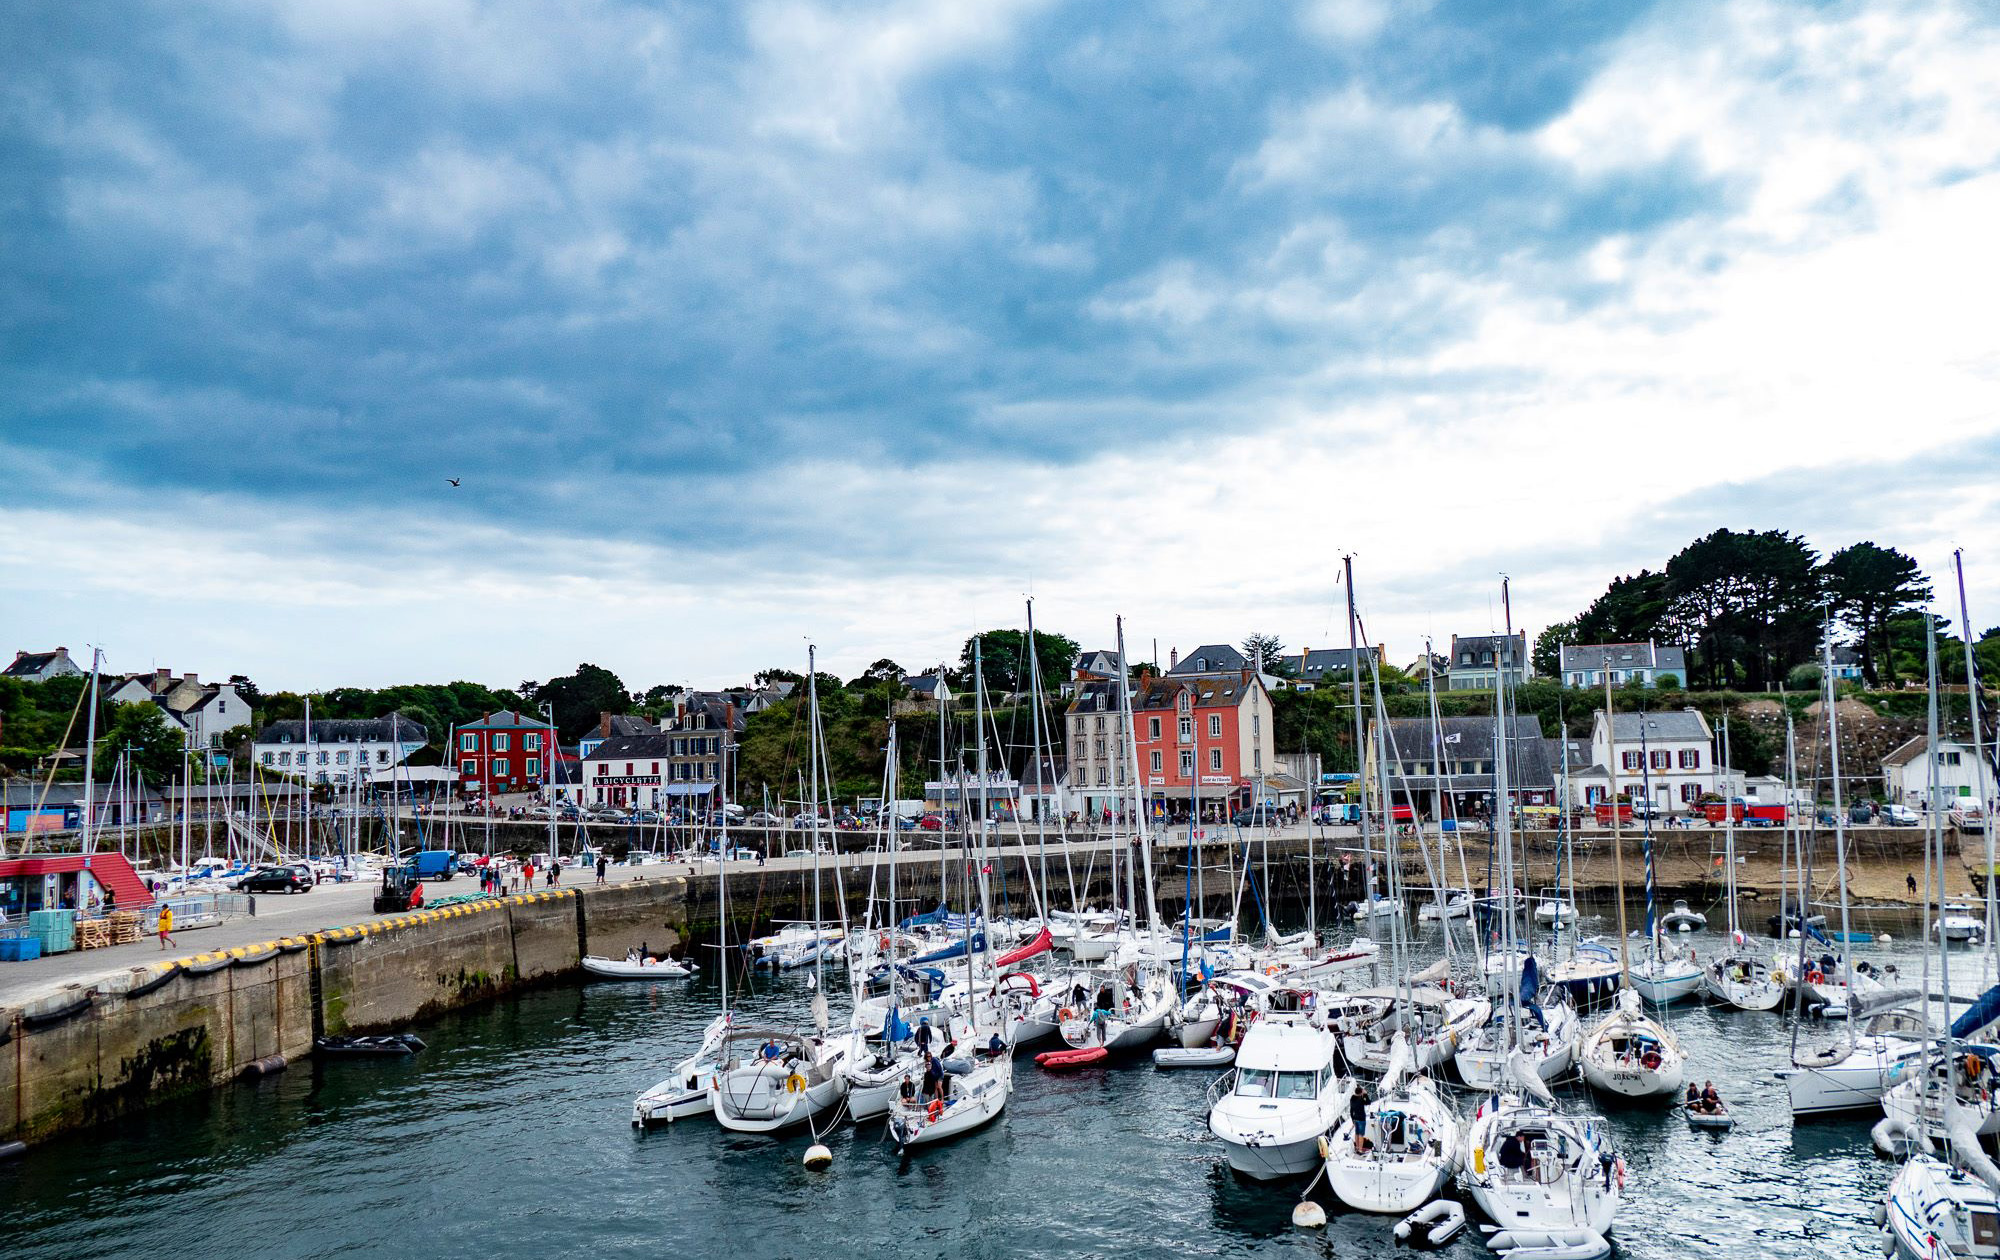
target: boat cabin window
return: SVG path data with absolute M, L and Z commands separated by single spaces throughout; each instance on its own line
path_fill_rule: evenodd
M 1280 1071 L 1278 1075 L 1277 1098 L 1309 1100 L 1316 1098 L 1318 1073 L 1310 1071 Z
M 1987 1249 L 2000 1247 L 2000 1216 L 1993 1213 L 1976 1211 L 1971 1213 L 1969 1222 L 1972 1245 L 1976 1249 Z
M 1236 1093 L 1241 1096 L 1252 1097 L 1271 1097 L 1276 1074 L 1273 1070 L 1245 1068 L 1239 1072 Z

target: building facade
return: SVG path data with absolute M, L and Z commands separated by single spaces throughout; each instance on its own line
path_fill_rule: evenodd
M 1633 684 L 1649 687 L 1659 687 L 1665 677 L 1669 685 L 1686 685 L 1687 677 L 1684 649 L 1676 647 L 1664 647 L 1649 641 L 1644 643 L 1585 645 L 1563 645 L 1560 651 L 1560 669 L 1563 682 L 1566 687 L 1603 688 L 1608 673 L 1610 684 L 1615 687 Z
M 1065 728 L 1069 799 L 1087 815 L 1129 809 L 1135 792 L 1157 802 L 1210 802 L 1219 810 L 1250 801 L 1259 786 L 1279 773 L 1275 745 L 1275 720 L 1268 691 L 1254 670 L 1226 673 L 1142 679 L 1133 686 L 1131 727 L 1123 723 L 1117 682 L 1103 679 L 1080 679 L 1076 698 L 1067 710 Z M 1132 779 L 1135 754 L 1138 780 Z
M 103 689 L 106 702 L 156 705 L 190 747 L 207 748 L 220 746 L 225 731 L 250 723 L 252 715 L 250 707 L 231 682 L 203 684 L 195 672 L 176 677 L 165 668 L 146 673 L 126 675 Z
M 300 777 L 312 784 L 349 785 L 358 778 L 369 783 L 377 771 L 386 771 L 402 763 L 428 742 L 429 735 L 423 724 L 398 714 L 372 719 L 326 719 L 278 721 L 266 724 L 253 738 L 252 754 L 258 766 L 268 773 Z
M 454 733 L 452 754 L 459 771 L 459 790 L 466 796 L 539 791 L 544 786 L 547 758 L 557 750 L 555 731 L 543 717 L 514 711 L 500 711 L 459 727 Z
M 1132 785 L 1127 734 L 1122 719 L 1117 681 L 1094 679 L 1078 682 L 1077 693 L 1065 713 L 1065 736 L 1071 795 L 1085 814 L 1101 814 L 1106 808 L 1116 811 L 1130 804 Z
M 1634 800 L 1647 800 L 1664 810 L 1687 810 L 1707 795 L 1739 797 L 1745 793 L 1741 775 L 1721 765 L 1713 730 L 1699 711 L 1690 708 L 1677 711 L 1617 714 L 1609 725 L 1602 711 L 1595 713 L 1590 743 L 1591 767 L 1572 776 L 1579 805 L 1590 805 L 1610 799 L 1615 774 L 1616 794 Z
M 1947 810 L 1975 804 L 1990 812 L 1995 800 L 1995 778 L 1991 765 L 1982 765 L 1969 741 L 1940 738 L 1937 754 L 1937 806 Z M 1887 755 L 1881 765 L 1887 800 L 1921 810 L 1931 798 L 1932 778 L 1926 755 L 1928 745 L 1925 738 L 1910 739 Z
M 27 681 L 44 681 L 51 678 L 80 674 L 84 672 L 69 656 L 66 647 L 60 646 L 50 651 L 32 652 L 17 650 L 14 660 L 0 671 L 0 676 Z
M 1466 636 L 1453 635 L 1446 668 L 1446 681 L 1449 690 L 1496 690 L 1503 675 L 1509 688 L 1517 687 L 1526 676 L 1529 657 L 1525 631 L 1512 636 L 1497 634 Z

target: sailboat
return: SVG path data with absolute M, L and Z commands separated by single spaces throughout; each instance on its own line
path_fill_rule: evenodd
M 874 938 L 884 946 L 878 949 L 865 948 L 848 973 L 853 1000 L 847 1106 L 850 1117 L 858 1124 L 887 1114 L 904 1082 L 920 1079 L 925 1064 L 913 1041 L 915 1028 L 935 1017 L 946 1041 L 950 1041 L 949 1014 L 942 1001 L 942 984 L 915 968 L 905 966 L 897 955 L 894 932 Z M 888 919 L 895 921 L 900 845 L 891 809 L 882 811 L 883 839 L 888 850 Z M 884 781 L 884 801 L 898 800 L 899 757 L 896 723 L 889 724 Z M 881 993 L 873 997 L 864 991 L 873 978 L 880 976 Z M 905 994 L 918 997 L 920 1009 L 905 1013 Z M 869 1044 L 880 1039 L 879 1050 Z
M 1595 1089 L 1627 1099 L 1675 1099 L 1685 1079 L 1686 1055 L 1677 1038 L 1663 1023 L 1644 1014 L 1639 994 L 1631 987 L 1632 975 L 1626 931 L 1625 886 L 1619 810 L 1613 807 L 1611 821 L 1619 932 L 1619 961 L 1625 985 L 1613 1010 L 1585 1034 L 1578 1055 L 1584 1079 Z M 1651 851 L 1649 842 L 1646 848 L 1648 879 L 1647 924 L 1650 945 L 1652 936 Z M 1614 711 L 1608 671 L 1604 690 L 1607 729 L 1611 729 Z M 1617 758 L 1607 758 L 1612 801 L 1617 801 Z
M 1980 1145 L 1976 1119 L 1982 1108 L 1991 1116 L 1990 1092 L 1975 1089 L 1969 1098 L 1960 1081 L 1961 1061 L 1953 1028 L 1939 1039 L 1936 1064 L 1890 1088 L 1882 1098 L 1886 1117 L 1924 1140 L 1926 1151 L 1912 1155 L 1890 1184 L 1878 1213 L 1889 1255 L 1915 1260 L 2000 1256 L 2000 1170 Z M 1943 895 L 1943 826 L 1937 799 L 1939 729 L 1935 627 L 1926 617 L 1929 682 L 1927 742 L 1932 804 L 1932 834 L 1926 850 L 1926 895 Z M 1947 941 L 1937 940 L 1938 958 L 1946 1010 L 1950 1010 L 1950 955 Z M 1948 1159 L 1936 1158 L 1927 1152 L 1931 1141 L 1942 1143 Z
M 1870 1025 L 1864 1033 L 1855 1031 L 1865 1012 L 1850 1008 L 1841 1039 L 1828 1044 L 1801 1046 L 1797 1040 L 1799 1025 L 1795 1019 L 1790 1064 L 1776 1073 L 1785 1082 L 1794 1118 L 1856 1110 L 1873 1110 L 1881 1099 L 1888 1076 L 1896 1066 L 1922 1054 L 1924 1044 L 1920 1036 L 1911 1036 L 1900 1013 L 1884 1018 L 1895 1021 L 1886 1026 Z M 1842 790 L 1838 713 L 1833 685 L 1831 625 L 1822 641 L 1822 700 L 1828 723 L 1834 831 L 1842 936 L 1852 934 L 1847 880 L 1846 819 Z M 1808 941 L 1820 935 L 1811 927 L 1800 937 L 1799 958 L 1803 969 Z M 1803 898 L 1809 883 L 1805 862 L 1801 862 L 1801 914 L 1808 908 Z M 1836 967 L 1852 967 L 1844 958 L 1835 960 Z M 1801 977 L 1801 1006 L 1807 977 Z
M 1738 918 L 1736 853 L 1735 848 L 1735 802 L 1732 798 L 1724 807 L 1725 843 L 1723 858 L 1725 868 L 1728 946 L 1707 964 L 1702 984 L 1712 1000 L 1741 1010 L 1764 1011 L 1777 1009 L 1784 1001 L 1788 991 L 1788 974 L 1771 958 L 1749 947 Z M 1721 718 L 1722 768 L 1725 788 L 1732 763 L 1727 716 Z
M 720 1125 L 737 1132 L 770 1133 L 815 1120 L 842 1103 L 849 1089 L 850 1040 L 828 1038 L 824 981 L 824 950 L 814 960 L 812 1029 L 727 1029 L 718 1057 L 719 1066 L 711 1093 L 712 1111 Z M 808 802 L 813 825 L 812 836 L 815 930 L 821 922 L 818 828 L 822 757 L 815 649 L 808 647 L 808 758 L 812 771 Z
M 989 1123 L 1004 1110 L 1013 1088 L 1012 1048 L 995 1026 L 990 1045 L 980 1045 L 982 1003 L 975 994 L 968 1004 L 970 1041 L 974 1043 L 969 1064 L 947 1065 L 943 1098 L 899 1097 L 891 1108 L 887 1135 L 902 1149 L 944 1141 Z M 979 785 L 979 855 L 977 860 L 980 923 L 991 922 L 987 843 L 987 749 L 982 710 L 976 709 L 976 769 Z M 974 638 L 974 691 L 977 704 L 983 707 L 984 693 L 981 642 Z M 972 923 L 966 923 L 968 990 L 978 985 L 971 942 Z
M 1549 1245 L 1552 1235 L 1561 1235 L 1561 1246 L 1580 1248 L 1555 1254 L 1602 1255 L 1610 1251 L 1606 1240 L 1622 1196 L 1623 1170 L 1602 1117 L 1567 1113 L 1557 1109 L 1541 1074 L 1518 1051 L 1508 1056 L 1493 1085 L 1507 1087 L 1481 1104 L 1468 1129 L 1469 1160 L 1460 1173 L 1459 1184 L 1503 1231 L 1488 1241 L 1497 1249 L 1518 1237 L 1527 1245 Z M 1496 755 L 1496 836 L 1504 887 L 1513 887 L 1507 784 L 1507 760 L 1504 715 Z M 1521 997 L 1510 996 L 1503 1011 L 1509 1033 L 1519 1031 L 1521 1013 L 1533 991 L 1528 986 L 1534 966 L 1532 956 L 1523 962 Z M 1503 662 L 1495 712 L 1505 715 L 1506 670 Z M 1513 917 L 1501 919 L 1511 945 Z M 1503 608 L 1508 604 L 1503 584 Z

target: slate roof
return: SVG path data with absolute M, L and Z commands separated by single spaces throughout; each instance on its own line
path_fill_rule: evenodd
M 623 714 L 610 714 L 601 720 L 599 730 L 607 738 L 622 736 L 631 736 L 655 733 L 659 729 L 646 719 L 637 715 Z
M 428 742 L 428 732 L 422 724 L 406 716 L 398 715 L 393 719 L 389 716 L 371 719 L 314 719 L 312 723 L 312 743 L 317 744 L 400 741 L 419 744 Z M 265 724 L 252 741 L 258 744 L 305 743 L 305 723 L 302 719 L 276 721 Z
M 1249 668 L 1250 662 L 1237 648 L 1226 644 L 1212 644 L 1201 646 L 1180 658 L 1179 662 L 1166 672 L 1169 676 L 1184 677 L 1210 673 L 1241 671 Z
M 1711 736 L 1701 716 L 1696 711 L 1682 709 L 1647 713 L 1618 713 L 1614 715 L 1613 743 L 1637 743 L 1644 742 L 1705 741 Z
M 1346 673 L 1352 669 L 1357 658 L 1365 665 L 1371 653 L 1379 664 L 1383 653 L 1379 646 L 1372 647 L 1363 645 L 1360 649 L 1340 648 L 1315 649 L 1282 657 L 1283 661 L 1290 665 L 1299 681 L 1314 682 L 1328 673 Z
M 1252 671 L 1244 670 L 1232 673 L 1181 678 L 1169 677 L 1154 679 L 1135 691 L 1133 702 L 1135 712 L 1171 711 L 1177 707 L 1179 695 L 1184 691 L 1193 694 L 1192 705 L 1197 708 L 1236 707 L 1255 684 Z M 1114 683 L 1109 685 L 1111 708 L 1116 709 L 1117 699 Z
M 1465 760 L 1486 761 L 1494 759 L 1496 725 L 1491 717 L 1446 717 L 1439 720 L 1439 727 L 1444 739 L 1442 757 L 1436 755 L 1431 719 L 1425 718 L 1395 718 L 1388 721 L 1390 760 L 1404 763 Z M 1530 742 L 1544 743 L 1538 719 L 1532 716 L 1518 716 L 1511 720 L 1509 754 L 1511 759 L 1519 748 Z
M 1661 646 L 1648 642 L 1592 645 L 1565 645 L 1561 648 L 1560 666 L 1563 671 L 1579 671 L 1647 669 L 1685 674 L 1685 654 L 1682 648 Z
M 1504 633 L 1453 637 L 1448 665 L 1450 669 L 1493 669 L 1498 667 L 1509 637 Z M 1525 630 L 1513 635 L 1510 666 L 1525 669 L 1529 660 Z M 1495 659 L 1481 663 L 1482 654 L 1491 654 Z
M 942 681 L 941 676 L 933 673 L 904 679 L 906 687 L 912 692 L 925 696 L 934 696 Z
M 1078 684 L 1076 696 L 1066 712 L 1071 713 L 1108 713 L 1117 711 L 1119 705 L 1117 683 L 1113 680 L 1090 680 Z
M 17 657 L 13 662 L 0 671 L 0 676 L 29 677 L 38 675 L 60 657 L 66 654 L 66 650 L 61 648 L 47 652 L 33 653 L 17 651 Z
M 665 733 L 640 735 L 614 736 L 593 749 L 586 760 L 595 761 L 619 759 L 664 759 L 671 756 L 673 736 Z

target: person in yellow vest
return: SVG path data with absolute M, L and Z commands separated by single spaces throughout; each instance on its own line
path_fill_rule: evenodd
M 173 913 L 170 906 L 163 906 L 159 912 L 158 921 L 158 934 L 160 942 L 160 948 L 164 950 L 174 943 L 170 935 L 173 924 Z

